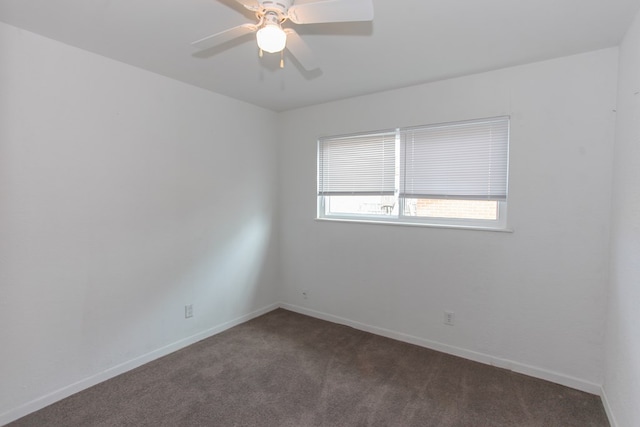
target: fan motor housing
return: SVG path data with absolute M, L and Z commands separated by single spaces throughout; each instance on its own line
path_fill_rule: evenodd
M 261 7 L 264 11 L 276 11 L 280 14 L 286 16 L 289 8 L 293 3 L 293 0 L 259 0 Z

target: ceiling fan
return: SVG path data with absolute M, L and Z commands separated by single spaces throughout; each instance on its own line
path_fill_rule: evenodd
M 255 32 L 260 56 L 265 52 L 272 53 L 281 53 L 280 67 L 284 66 L 282 52 L 286 48 L 306 70 L 312 70 L 318 68 L 318 64 L 308 46 L 294 29 L 281 27 L 283 23 L 288 20 L 296 24 L 308 24 L 359 21 L 373 21 L 373 0 L 320 0 L 310 1 L 298 0 L 300 4 L 295 4 L 297 0 L 235 0 L 249 10 L 255 12 L 258 22 L 254 24 L 248 23 L 194 41 L 191 45 L 202 50 L 215 47 L 247 34 Z

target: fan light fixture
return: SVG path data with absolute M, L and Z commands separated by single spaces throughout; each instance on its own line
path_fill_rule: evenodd
M 284 49 L 284 48 L 287 43 L 287 35 L 279 25 L 268 24 L 258 30 L 258 34 L 256 34 L 256 38 L 258 41 L 258 47 L 266 52 L 273 53 L 279 52 Z
M 274 53 L 282 51 L 286 45 L 286 34 L 282 28 L 277 24 L 268 23 L 258 31 L 256 36 L 258 47 L 262 50 L 269 53 Z
M 280 66 L 284 67 L 284 48 L 307 71 L 316 70 L 319 66 L 309 47 L 295 30 L 289 26 L 283 30 L 282 26 L 287 20 L 297 25 L 306 24 L 335 23 L 365 21 L 372 21 L 374 16 L 373 5 L 373 0 L 234 0 L 237 4 L 254 13 L 256 18 L 255 22 L 242 24 L 197 40 L 190 44 L 201 50 L 207 50 L 227 43 L 232 40 L 257 32 L 256 40 L 259 48 L 258 55 L 262 56 L 263 52 L 274 53 L 280 53 Z M 233 3 L 233 0 L 225 0 L 224 3 Z

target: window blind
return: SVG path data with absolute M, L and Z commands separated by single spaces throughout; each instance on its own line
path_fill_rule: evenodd
M 407 198 L 440 198 L 506 201 L 507 194 L 509 122 L 508 116 L 496 118 L 401 129 L 400 161 L 401 165 L 400 184 L 400 196 Z
M 336 195 L 393 195 L 395 191 L 395 171 L 396 165 L 395 132 L 340 137 L 320 138 L 318 149 L 318 194 L 327 196 Z

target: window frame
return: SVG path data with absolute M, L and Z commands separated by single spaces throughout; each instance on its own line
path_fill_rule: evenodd
M 346 222 L 384 224 L 447 228 L 471 229 L 495 231 L 509 231 L 507 220 L 510 154 L 510 116 L 499 116 L 479 119 L 440 123 L 425 126 L 454 126 L 465 123 L 488 121 L 499 119 L 506 119 L 507 134 L 506 149 L 506 200 L 494 200 L 497 204 L 497 216 L 496 220 L 490 219 L 433 217 L 405 215 L 404 203 L 406 199 L 400 195 L 400 188 L 397 182 L 394 195 L 397 206 L 397 214 L 327 213 L 326 205 L 330 202 L 331 195 L 324 195 L 320 190 L 321 157 L 322 141 L 334 138 L 347 138 L 378 134 L 386 134 L 392 132 L 396 133 L 396 152 L 400 153 L 401 132 L 415 128 L 397 128 L 389 130 L 372 131 L 346 135 L 339 135 L 319 138 L 317 142 L 317 203 L 316 220 Z M 400 162 L 397 158 L 396 165 L 396 176 L 404 172 L 400 168 Z M 466 200 L 452 197 L 449 200 Z

